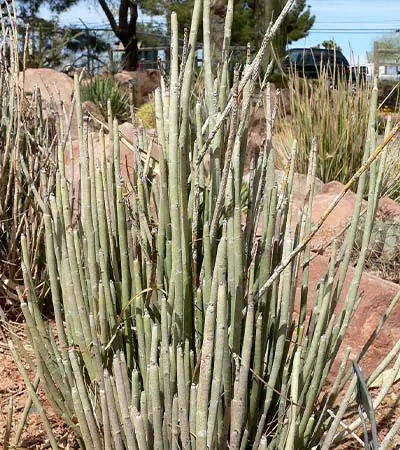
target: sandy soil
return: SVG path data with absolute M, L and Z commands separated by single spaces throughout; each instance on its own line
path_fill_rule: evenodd
M 27 400 L 27 392 L 23 381 L 17 369 L 11 353 L 5 341 L 0 341 L 0 449 L 3 442 L 6 425 L 9 399 L 12 395 L 14 402 L 14 412 L 12 424 L 11 438 L 12 442 Z M 49 448 L 47 437 L 40 416 L 32 406 L 19 444 L 18 449 L 40 449 Z M 376 419 L 381 440 L 387 431 L 400 415 L 400 384 L 397 383 L 376 412 Z M 57 419 L 51 407 L 46 400 L 43 393 L 39 388 L 39 397 L 45 408 L 47 416 L 52 426 L 53 432 L 59 444 L 60 449 L 66 449 L 73 450 L 78 448 L 72 434 L 68 430 L 64 423 Z M 340 450 L 363 449 L 361 444 L 354 436 L 348 436 L 341 445 L 334 447 Z M 18 324 L 12 324 L 12 330 L 19 336 L 28 352 L 32 351 L 24 335 L 22 326 Z M 354 408 L 343 420 L 347 425 L 357 418 L 357 412 Z M 400 436 L 397 445 L 391 448 L 400 449 Z M 35 374 L 30 373 L 31 381 Z M 359 439 L 363 434 L 359 433 Z
M 22 416 L 28 397 L 25 385 L 20 375 L 6 341 L 0 339 L 0 450 L 4 442 L 4 436 L 6 429 L 9 401 L 10 397 L 13 397 L 14 409 L 10 442 L 13 443 L 16 430 Z M 32 405 L 17 449 L 43 449 L 49 447 L 47 436 L 45 432 L 41 418 L 34 407 Z M 39 388 L 38 395 L 44 407 L 55 436 L 59 445 L 60 449 L 75 449 L 74 440 L 72 435 L 62 421 L 58 420 L 54 412 L 49 404 L 46 400 L 43 391 Z M 26 351 L 33 356 L 31 348 L 25 336 L 22 325 L 14 323 L 10 325 L 10 329 L 21 339 Z M 32 382 L 34 378 L 34 374 L 29 370 L 29 366 L 25 365 Z

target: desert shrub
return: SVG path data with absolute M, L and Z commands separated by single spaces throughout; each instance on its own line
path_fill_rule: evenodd
M 139 107 L 136 113 L 137 118 L 138 118 L 146 129 L 154 129 L 156 125 L 154 102 L 153 100 L 152 100 L 148 102 Z
M 358 291 L 376 211 L 384 163 L 374 152 L 374 139 L 366 139 L 363 169 L 357 172 L 352 182 L 358 180 L 357 197 L 352 223 L 341 248 L 335 249 L 316 290 L 309 286 L 310 241 L 319 228 L 311 226 L 312 198 L 318 163 L 318 147 L 310 146 L 304 207 L 293 213 L 292 193 L 297 146 L 293 146 L 291 162 L 279 188 L 275 184 L 271 129 L 268 125 L 266 143 L 255 158 L 247 186 L 243 187 L 252 98 L 265 49 L 273 34 L 267 33 L 258 55 L 240 72 L 236 69 L 229 97 L 226 90 L 212 91 L 227 82 L 228 64 L 221 67 L 219 84 L 213 81 L 210 40 L 204 39 L 204 101 L 190 108 L 196 33 L 190 33 L 189 52 L 180 77 L 177 15 L 171 14 L 171 68 L 168 86 L 165 78 L 155 93 L 156 124 L 159 146 L 158 175 L 150 180 L 138 146 L 134 146 L 134 165 L 127 179 L 122 178 L 117 119 L 113 123 L 113 137 L 96 160 L 83 135 L 80 142 L 81 159 L 78 209 L 72 217 L 71 191 L 64 176 L 63 159 L 58 159 L 59 180 L 48 197 L 37 200 L 43 211 L 47 263 L 57 330 L 57 340 L 36 307 L 35 289 L 28 283 L 22 307 L 43 388 L 54 409 L 76 433 L 81 448 L 156 449 L 199 449 L 216 448 L 297 449 L 328 448 L 346 433 L 360 426 L 356 420 L 342 433 L 338 428 L 349 403 L 354 403 L 357 379 L 348 363 L 350 351 L 338 352 L 360 297 Z M 349 269 L 365 188 L 369 196 L 361 247 L 350 289 L 344 292 L 344 283 Z M 45 423 L 51 447 L 58 446 L 22 362 L 19 339 L 13 335 L 9 343 L 34 403 Z M 400 370 L 400 357 L 374 402 L 377 407 Z M 327 390 L 327 379 L 337 358 L 343 359 L 334 384 Z M 266 122 L 271 125 L 274 108 L 266 85 Z M 369 128 L 374 129 L 377 92 L 373 90 Z M 200 20 L 204 2 L 195 0 L 193 26 Z M 386 359 L 366 382 L 371 383 L 391 362 Z M 301 278 L 300 307 L 295 311 L 295 291 Z M 77 95 L 77 119 L 82 127 L 82 106 Z M 210 25 L 206 8 L 203 27 L 207 38 Z M 336 405 L 346 381 L 351 381 L 342 400 Z M 217 115 L 216 95 L 225 114 Z M 341 294 L 347 294 L 343 306 L 336 307 Z M 223 44 L 229 47 L 229 26 Z M 205 153 L 209 153 L 210 167 L 205 167 Z M 81 89 L 75 76 L 76 95 Z M 277 21 L 283 19 L 290 1 Z M 362 365 L 362 352 L 355 359 Z M 22 236 L 23 249 L 29 240 Z
M 318 159 L 317 176 L 326 183 L 333 180 L 346 182 L 360 165 L 364 151 L 364 142 L 367 131 L 370 89 L 360 83 L 354 92 L 354 84 L 339 78 L 332 89 L 327 74 L 323 72 L 318 80 L 306 80 L 294 73 L 287 79 L 290 102 L 290 114 L 281 113 L 277 122 L 277 134 L 274 140 L 274 145 L 277 151 L 279 166 L 284 167 L 289 156 L 293 139 L 297 140 L 298 149 L 295 170 L 301 173 L 306 173 L 308 164 L 308 153 L 313 137 L 317 137 L 318 145 Z
M 130 116 L 129 97 L 121 88 L 119 82 L 110 77 L 104 78 L 95 77 L 82 88 L 82 97 L 83 101 L 92 101 L 99 109 L 105 120 L 108 114 L 108 100 L 110 100 L 111 106 L 111 111 L 114 117 L 118 119 L 119 122 L 124 122 L 128 120 Z

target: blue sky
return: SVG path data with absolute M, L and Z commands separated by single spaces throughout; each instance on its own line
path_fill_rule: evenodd
M 399 30 L 398 34 L 400 40 L 400 0 L 310 0 L 311 9 L 316 18 L 315 23 L 309 35 L 305 40 L 296 42 L 294 46 L 307 47 L 318 44 L 324 40 L 333 38 L 341 47 L 347 57 L 357 63 L 358 57 L 361 64 L 366 63 L 366 52 L 371 50 L 375 39 L 389 34 L 395 30 Z
M 307 47 L 315 45 L 326 39 L 334 39 L 342 48 L 346 56 L 354 62 L 364 64 L 366 60 L 366 52 L 372 48 L 373 42 L 376 38 L 398 29 L 398 35 L 400 40 L 400 0 L 309 0 L 308 3 L 317 20 L 307 39 L 294 43 L 296 47 Z M 95 3 L 84 0 L 61 16 L 61 22 L 65 24 L 78 22 L 80 18 L 88 24 L 106 24 L 106 19 L 101 9 L 87 5 Z

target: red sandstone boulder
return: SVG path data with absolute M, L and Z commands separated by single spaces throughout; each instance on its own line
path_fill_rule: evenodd
M 125 181 L 129 182 L 129 173 L 133 170 L 134 158 L 133 148 L 134 136 L 134 130 L 133 125 L 126 123 L 120 126 L 119 128 L 121 136 L 120 151 L 121 174 Z M 160 150 L 153 131 L 146 132 L 148 147 L 151 152 L 152 162 L 152 166 L 157 173 L 157 164 L 159 152 Z M 79 145 L 78 140 L 72 140 L 72 150 L 74 173 L 74 189 L 77 189 L 79 181 L 78 179 L 79 161 Z M 99 133 L 95 132 L 91 134 L 93 142 L 94 157 L 95 161 L 101 161 L 102 153 L 102 148 L 100 140 Z M 71 152 L 67 145 L 65 153 L 66 178 L 71 182 Z M 109 148 L 109 138 L 107 134 L 105 135 L 106 153 L 106 158 L 110 157 Z
M 358 353 L 371 335 L 394 296 L 400 289 L 399 285 L 382 279 L 369 273 L 365 272 L 362 276 L 359 293 L 364 296 L 350 324 L 338 356 L 340 360 L 344 349 L 348 344 L 351 348 L 350 358 L 356 357 Z M 374 343 L 359 364 L 367 376 L 372 372 L 400 338 L 400 303 L 392 312 Z M 329 261 L 325 256 L 319 256 L 311 263 L 310 272 L 310 281 L 309 288 L 310 296 L 308 304 L 308 313 L 311 313 L 312 300 L 318 281 L 325 275 Z M 355 272 L 353 268 L 349 268 L 346 279 L 342 297 L 339 302 L 338 309 L 342 306 Z M 301 287 L 300 280 L 297 289 L 297 295 L 299 298 Z M 341 362 L 337 361 L 336 366 Z
M 40 91 L 42 99 L 51 104 L 55 111 L 59 110 L 60 101 L 64 104 L 68 116 L 71 109 L 71 104 L 74 88 L 74 81 L 67 74 L 55 71 L 56 70 L 45 68 L 40 68 L 38 69 L 27 69 L 23 75 L 22 71 L 19 75 L 20 85 L 26 94 L 33 93 L 37 87 Z M 77 138 L 77 125 L 76 118 L 73 118 L 71 125 L 71 132 L 73 140 Z
M 159 85 L 160 79 L 160 75 L 159 71 L 155 70 L 147 70 L 145 71 L 123 71 L 115 75 L 114 78 L 121 83 L 121 85 L 126 87 L 129 82 L 134 82 L 135 90 L 135 106 L 138 107 L 150 100 L 150 96 Z
M 348 191 L 336 207 L 328 217 L 311 243 L 314 248 L 318 246 L 328 244 L 351 220 L 354 211 L 356 199 L 356 195 L 353 191 Z M 324 185 L 319 194 L 314 197 L 312 213 L 312 219 L 314 224 L 318 223 L 321 217 L 326 210 L 343 189 L 344 185 L 339 182 L 334 181 Z M 377 218 L 384 220 L 388 219 L 400 222 L 400 206 L 391 199 L 384 197 L 379 201 L 377 213 Z M 367 203 L 363 202 L 362 208 L 366 207 Z
M 351 221 L 355 206 L 356 196 L 352 191 L 348 191 L 334 210 L 330 214 L 313 240 L 311 245 L 314 247 L 327 244 Z M 319 194 L 314 197 L 312 209 L 312 220 L 314 224 L 318 223 L 323 214 L 333 201 L 340 193 L 343 187 L 341 183 L 335 181 L 325 184 L 325 185 Z
M 399 285 L 382 279 L 368 272 L 364 272 L 359 291 L 359 295 L 364 295 L 360 305 L 352 320 L 342 346 L 339 357 L 347 344 L 352 348 L 351 357 L 354 358 L 371 335 L 392 299 L 400 288 Z M 367 376 L 387 354 L 400 338 L 400 304 L 394 310 L 374 343 L 360 364 Z M 330 215 L 312 242 L 313 248 L 330 242 L 351 220 L 354 211 L 356 196 L 353 192 L 349 191 Z M 324 212 L 341 191 L 343 187 L 342 183 L 332 182 L 325 185 L 320 193 L 314 197 L 312 214 L 313 222 L 317 223 Z M 311 263 L 310 276 L 310 292 L 314 292 L 318 282 L 325 274 L 328 263 L 328 258 L 324 256 L 319 256 Z M 377 216 L 381 219 L 400 220 L 400 206 L 388 198 L 384 198 L 379 201 Z M 341 307 L 354 274 L 354 269 L 349 267 L 342 297 L 337 307 Z M 363 202 L 363 209 L 367 203 Z
M 400 222 L 400 207 L 399 203 L 387 197 L 383 197 L 379 202 L 379 207 L 378 211 L 379 215 L 383 220 L 385 219 L 389 219 L 398 222 Z
M 33 93 L 37 86 L 40 90 L 42 98 L 43 99 L 50 102 L 54 102 L 56 108 L 61 100 L 64 103 L 68 112 L 70 107 L 74 88 L 74 81 L 64 73 L 58 72 L 52 69 L 44 68 L 38 69 L 27 69 L 24 74 L 24 79 L 22 71 L 19 75 L 19 79 L 22 87 L 23 82 L 24 91 L 27 92 Z

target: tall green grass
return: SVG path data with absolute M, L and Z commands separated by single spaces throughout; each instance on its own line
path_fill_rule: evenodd
M 120 123 L 124 122 L 128 120 L 130 115 L 129 106 L 129 97 L 121 88 L 120 83 L 111 77 L 104 78 L 94 77 L 82 88 L 82 101 L 92 101 L 98 108 L 104 119 L 106 119 L 108 113 L 107 106 L 109 100 L 111 103 L 111 109 L 113 116 L 117 118 Z
M 318 160 L 317 177 L 326 183 L 334 180 L 345 183 L 361 164 L 364 150 L 364 142 L 368 124 L 368 113 L 370 101 L 370 88 L 362 83 L 349 80 L 339 76 L 332 88 L 328 73 L 322 69 L 320 77 L 316 80 L 309 80 L 301 77 L 295 72 L 288 77 L 287 86 L 290 113 L 286 114 L 283 110 L 277 121 L 277 133 L 273 141 L 277 152 L 277 162 L 280 166 L 284 167 L 290 155 L 293 138 L 297 140 L 298 148 L 295 170 L 301 173 L 307 173 L 308 161 L 308 152 L 314 136 L 318 140 Z

